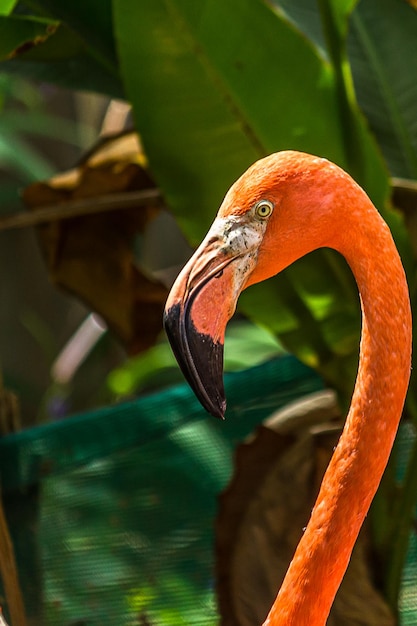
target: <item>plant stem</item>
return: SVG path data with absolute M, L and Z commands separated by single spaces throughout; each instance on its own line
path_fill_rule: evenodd
M 361 181 L 365 169 L 363 162 L 364 156 L 361 142 L 358 131 L 357 117 L 353 114 L 357 106 L 352 74 L 346 51 L 346 40 L 347 26 L 343 29 L 338 23 L 331 0 L 318 0 L 318 4 L 324 33 L 328 51 L 334 72 L 337 96 L 339 107 L 340 121 L 343 137 L 347 165 L 351 174 L 356 180 Z
M 156 189 L 120 192 L 99 196 L 74 200 L 54 205 L 36 207 L 31 213 L 14 213 L 0 217 L 0 231 L 18 228 L 22 228 L 88 215 L 118 210 L 126 210 L 141 207 L 149 207 L 162 208 L 164 204 L 160 191 Z

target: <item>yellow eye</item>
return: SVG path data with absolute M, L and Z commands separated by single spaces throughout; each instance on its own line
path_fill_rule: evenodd
M 263 219 L 265 219 L 269 217 L 272 213 L 274 206 L 272 202 L 268 200 L 260 200 L 255 206 L 255 214 L 258 218 Z

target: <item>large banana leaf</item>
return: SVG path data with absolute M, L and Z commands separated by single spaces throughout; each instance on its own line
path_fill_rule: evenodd
M 231 0 L 226 3 L 212 0 L 196 3 L 192 0 L 114 0 L 115 31 L 123 77 L 152 170 L 184 230 L 192 241 L 198 242 L 211 221 L 224 193 L 237 176 L 255 159 L 269 152 L 289 148 L 313 152 L 327 157 L 348 169 L 359 171 L 362 183 L 380 208 L 384 207 L 388 187 L 387 175 L 373 140 L 368 132 L 351 93 L 347 101 L 342 102 L 337 73 L 318 51 L 287 20 L 260 0 Z M 290 349 L 306 362 L 316 367 L 342 392 L 349 393 L 355 369 L 359 323 L 357 298 L 349 271 L 339 257 L 329 252 L 320 252 L 287 271 L 284 275 L 249 290 L 241 299 L 241 308 L 249 317 L 270 327 Z M 358 147 L 356 163 L 343 131 L 345 121 L 351 131 L 349 139 Z M 342 29 L 342 11 L 334 13 L 335 28 Z M 346 2 L 346 14 L 351 3 Z
M 194 244 L 201 239 L 229 185 L 251 162 L 269 152 L 292 148 L 324 155 L 350 171 L 365 188 L 390 223 L 407 262 L 410 266 L 405 230 L 397 216 L 385 210 L 389 182 L 384 164 L 357 106 L 344 51 L 348 21 L 355 0 L 320 0 L 320 21 L 305 0 L 279 3 L 293 21 L 261 0 L 204 0 L 197 3 L 192 0 L 78 0 L 69 4 L 66 0 L 26 0 L 25 6 L 43 19 L 61 20 L 61 25 L 49 38 L 2 65 L 10 70 L 25 71 L 44 80 L 92 88 L 120 96 L 125 88 L 134 107 L 136 121 L 148 155 L 151 169 L 181 226 Z M 320 252 L 287 271 L 285 275 L 250 290 L 241 300 L 241 307 L 249 317 L 270 327 L 288 348 L 309 364 L 318 368 L 338 389 L 348 393 L 355 370 L 359 317 L 356 289 L 345 263 L 331 252 Z M 373 23 L 368 19 L 366 29 L 368 35 Z M 119 64 L 124 84 L 123 88 L 118 74 Z M 307 32 L 307 40 L 299 28 Z

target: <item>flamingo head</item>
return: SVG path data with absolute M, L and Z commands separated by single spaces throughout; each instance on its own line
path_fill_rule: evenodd
M 335 175 L 345 179 L 347 174 L 326 160 L 296 152 L 280 152 L 258 161 L 245 172 L 229 190 L 212 225 L 203 241 L 176 279 L 167 301 L 164 316 L 164 325 L 174 353 L 185 376 L 204 408 L 214 416 L 223 418 L 226 406 L 223 382 L 223 350 L 226 325 L 235 310 L 239 294 L 245 287 L 275 275 L 298 258 L 318 247 L 326 246 L 334 228 L 330 208 L 334 202 Z

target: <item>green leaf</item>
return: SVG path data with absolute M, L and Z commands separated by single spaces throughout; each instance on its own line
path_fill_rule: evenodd
M 274 5 L 286 15 L 289 20 L 299 29 L 307 35 L 310 40 L 314 42 L 326 55 L 326 44 L 323 29 L 322 17 L 324 8 L 323 5 L 327 5 L 327 10 L 332 13 L 336 30 L 340 39 L 346 38 L 347 29 L 347 19 L 350 14 L 359 0 L 332 0 L 318 1 L 322 6 L 322 15 L 320 13 L 318 3 L 307 0 L 272 0 Z
M 380 145 L 392 175 L 407 178 L 417 179 L 417 120 L 416 113 L 417 91 L 417 12 L 407 3 L 394 0 L 362 0 L 352 16 L 351 38 L 349 42 L 349 52 L 358 100 Z
M 6 36 L 0 45 L 0 53 L 7 44 L 7 52 L 11 48 L 10 43 L 22 46 L 16 52 L 15 57 L 0 64 L 0 70 L 13 74 L 18 74 L 37 81 L 53 83 L 67 88 L 101 92 L 121 99 L 124 95 L 124 91 L 118 76 L 112 67 L 108 68 L 91 47 L 84 42 L 74 31 L 62 24 L 49 34 L 47 38 L 36 41 L 36 45 L 31 45 L 32 39 L 28 43 L 24 38 L 26 29 L 30 34 L 37 24 L 57 24 L 48 20 L 38 20 L 34 18 L 3 18 L 3 29 Z M 26 26 L 18 28 L 21 23 Z
M 51 20 L 43 19 L 19 17 L 6 17 L 0 14 L 0 60 L 16 56 L 24 50 L 30 49 L 39 45 L 44 42 L 55 33 L 58 26 L 57 22 Z
M 112 15 L 112 5 L 111 0 L 71 0 L 71 3 L 66 0 L 26 0 L 25 4 L 33 10 L 43 15 L 51 16 L 65 24 L 68 28 L 79 36 L 90 50 L 90 54 L 96 58 L 97 62 L 111 74 L 116 75 L 118 65 L 114 45 Z
M 276 10 L 281 12 L 294 26 L 298 30 L 306 35 L 309 40 L 314 44 L 324 58 L 328 59 L 320 13 L 319 14 L 317 3 L 310 0 L 272 0 L 272 4 L 275 6 Z
M 0 0 L 0 15 L 8 15 L 10 14 L 17 3 L 17 0 Z
M 317 251 L 307 257 L 302 259 L 273 279 L 253 286 L 242 294 L 239 301 L 239 307 L 248 317 L 265 326 L 277 335 L 284 346 L 304 362 L 319 371 L 326 381 L 333 386 L 345 397 L 350 396 L 357 367 L 357 359 L 360 325 L 360 312 L 357 291 L 352 275 L 345 262 L 338 254 L 332 251 Z
M 318 5 L 307 0 L 274 0 L 274 4 L 278 7 L 297 29 L 308 37 L 322 55 L 331 62 L 334 72 L 334 83 L 339 121 L 346 160 L 345 168 L 366 190 L 377 207 L 383 212 L 386 205 L 389 188 L 386 168 L 376 143 L 368 129 L 367 124 L 360 111 L 355 95 L 351 70 L 346 51 L 346 39 L 348 28 L 348 20 L 357 0 L 319 0 Z
M 33 80 L 52 83 L 68 88 L 101 92 L 115 98 L 124 98 L 124 91 L 118 74 L 118 64 L 114 48 L 112 21 L 111 0 L 93 0 L 77 1 L 68 3 L 61 0 L 47 1 L 28 1 L 24 4 L 37 15 L 13 16 L 4 22 L 5 39 L 0 43 L 0 53 L 5 46 L 10 48 L 9 39 L 20 36 L 14 21 L 25 21 L 29 37 L 29 42 L 17 40 L 15 48 L 19 48 L 13 59 L 0 64 L 0 70 L 25 76 Z M 57 24 L 59 20 L 61 26 L 45 40 L 31 38 L 30 24 L 33 29 L 38 22 Z
M 195 244 L 203 236 L 229 186 L 251 162 L 268 152 L 291 148 L 326 156 L 354 174 L 380 208 L 384 210 L 388 189 L 387 173 L 375 143 L 367 128 L 348 83 L 349 69 L 342 56 L 334 71 L 317 48 L 284 18 L 259 0 L 206 0 L 197 4 L 192 0 L 114 0 L 115 30 L 122 72 L 151 168 L 182 228 Z M 239 308 L 253 320 L 264 324 L 276 334 L 285 346 L 305 362 L 315 367 L 345 396 L 349 396 L 356 369 L 359 328 L 359 307 L 350 272 L 340 257 L 320 251 L 311 258 L 302 260 L 284 274 L 244 292 Z M 340 21 L 352 6 L 352 2 L 343 2 L 343 11 L 336 9 L 330 25 L 334 36 L 341 43 L 344 27 Z M 400 235 L 406 231 L 399 221 L 396 226 Z
M 340 43 L 346 39 L 348 28 L 348 18 L 358 1 L 359 0 L 318 0 L 319 6 L 322 12 L 323 20 L 325 23 L 324 13 L 328 13 L 333 23 L 333 34 L 337 36 Z
M 146 147 L 152 170 L 189 237 L 196 241 L 201 237 L 228 187 L 249 164 L 266 153 L 286 148 L 300 149 L 321 154 L 343 165 L 345 161 L 331 71 L 308 42 L 259 0 L 204 1 L 197 4 L 189 0 L 155 1 L 114 0 L 115 25 L 122 71 L 129 97 L 134 106 L 137 125 Z
M 182 377 L 168 342 L 165 340 L 142 354 L 129 360 L 124 364 L 111 372 L 108 377 L 107 384 L 111 392 L 118 397 L 135 394 L 150 388 L 160 388 L 165 384 L 182 381 Z M 273 336 L 264 329 L 245 321 L 240 321 L 230 324 L 227 330 L 227 339 L 225 344 L 224 367 L 225 371 L 235 371 L 249 368 L 275 357 L 283 352 L 282 348 Z
M 367 127 L 356 100 L 351 70 L 347 55 L 346 42 L 348 27 L 348 17 L 355 4 L 355 0 L 319 0 L 318 4 L 328 51 L 335 73 L 335 86 L 337 95 L 340 118 L 349 172 L 366 190 L 378 208 L 383 211 L 387 200 L 388 192 L 388 181 L 386 169 L 376 145 L 369 133 Z
M 395 0 L 362 0 L 351 14 L 349 27 L 348 52 L 358 102 L 365 115 L 382 151 L 392 176 L 417 179 L 417 127 L 414 104 L 417 98 L 417 12 L 409 4 Z M 326 46 L 319 9 L 311 0 L 276 0 L 275 3 L 295 25 L 326 55 Z M 344 3 L 332 0 L 333 10 L 343 9 Z

